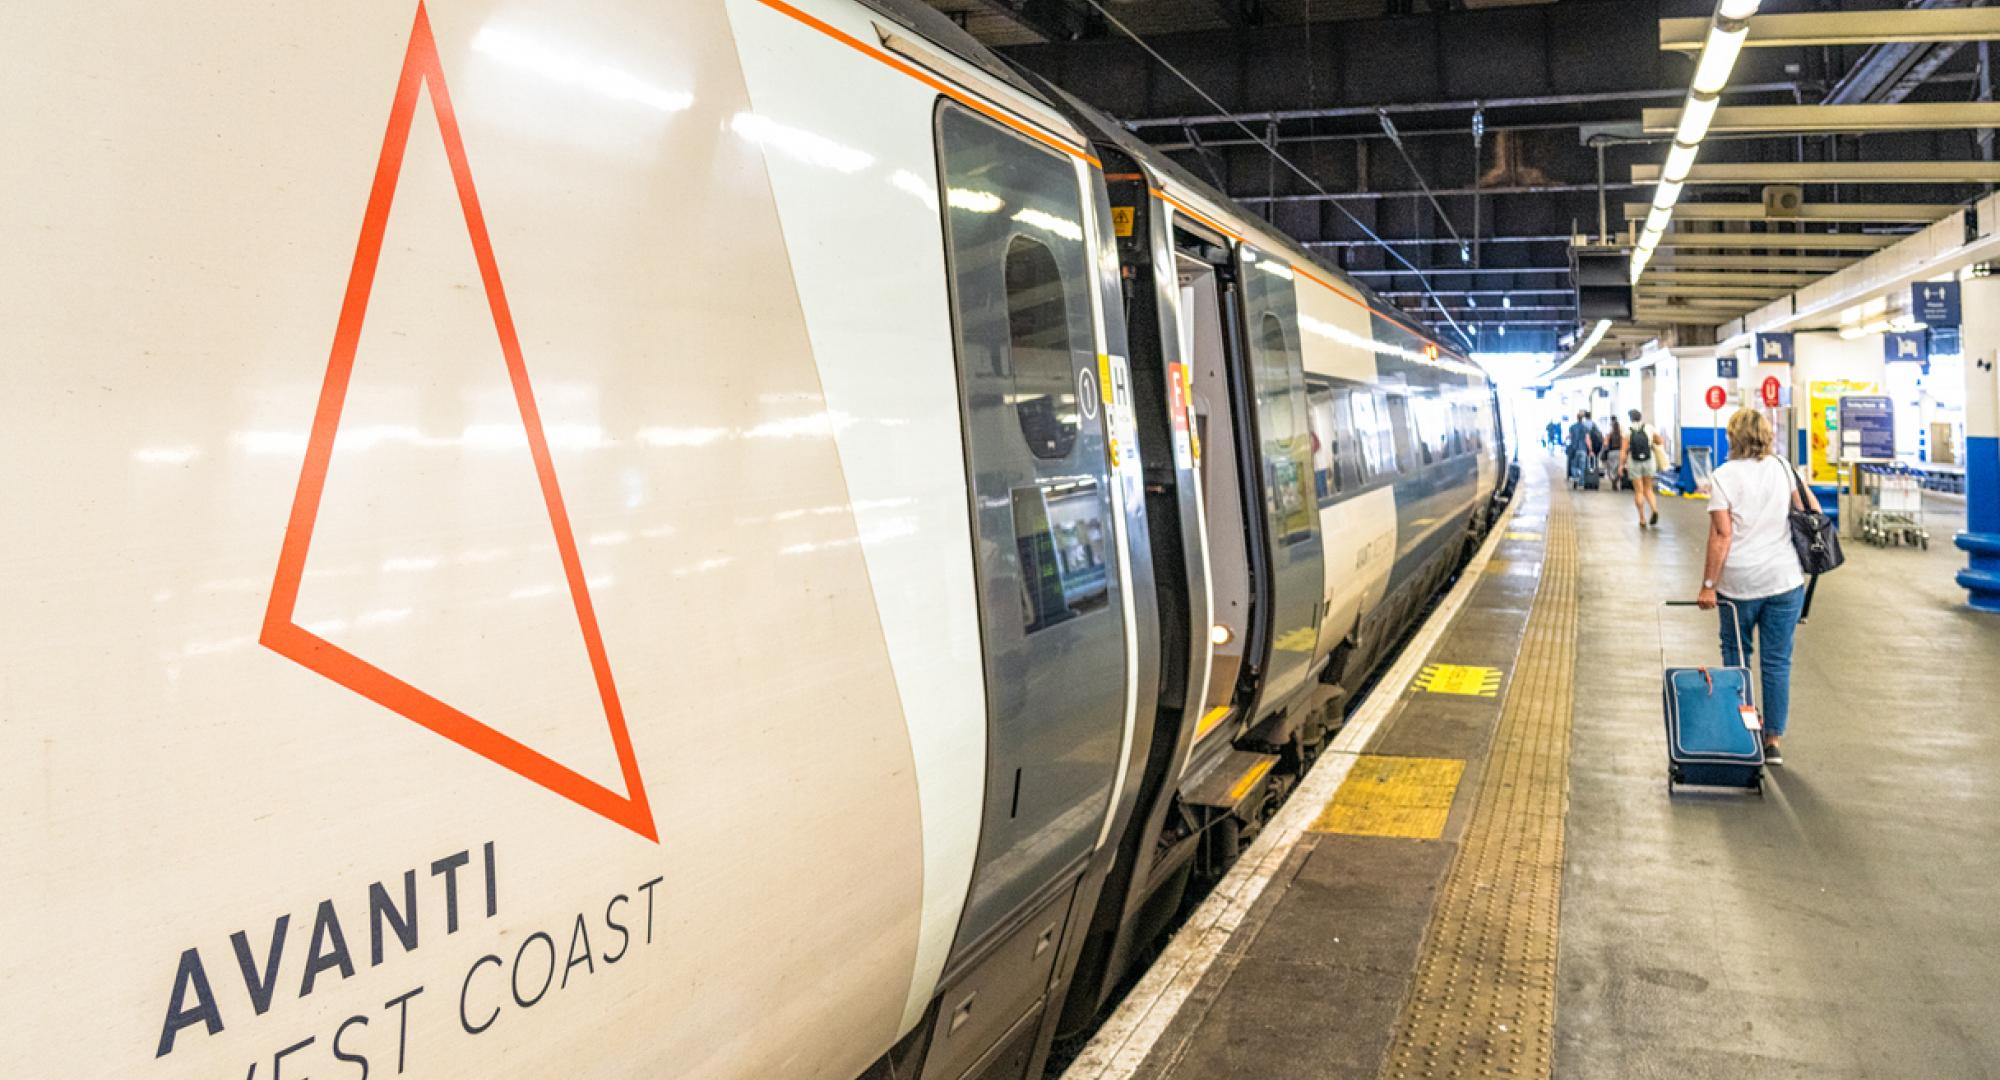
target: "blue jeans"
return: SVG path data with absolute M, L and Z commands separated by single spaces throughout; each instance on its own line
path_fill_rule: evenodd
M 1805 589 L 1800 587 L 1782 594 L 1751 600 L 1736 600 L 1725 596 L 1720 598 L 1731 603 L 1740 625 L 1743 645 L 1760 656 L 1762 719 L 1765 739 L 1776 738 L 1785 735 L 1789 710 L 1789 678 L 1792 662 L 1794 634 L 1802 613 Z M 1730 624 L 1732 607 L 1719 607 L 1721 650 L 1726 666 L 1746 666 L 1738 650 L 1737 636 Z

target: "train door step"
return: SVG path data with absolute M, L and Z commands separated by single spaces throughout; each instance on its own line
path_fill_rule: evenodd
M 1233 749 L 1220 756 L 1211 768 L 1183 789 L 1183 798 L 1189 804 L 1236 812 L 1261 796 L 1268 782 L 1268 776 L 1279 760 L 1278 755 Z

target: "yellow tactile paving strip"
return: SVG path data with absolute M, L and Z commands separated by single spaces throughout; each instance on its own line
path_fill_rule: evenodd
M 1441 838 L 1465 764 L 1460 760 L 1366 755 L 1361 755 L 1319 817 L 1308 827 L 1314 832 L 1429 840 Z
M 1428 928 L 1414 984 L 1383 1069 L 1386 1078 L 1549 1077 L 1552 1070 L 1560 887 L 1577 615 L 1577 544 L 1566 492 L 1551 492 L 1542 580 L 1465 834 Z
M 1424 668 L 1412 685 L 1417 691 L 1483 697 L 1497 697 L 1502 681 L 1502 673 L 1498 668 L 1440 664 L 1431 664 Z

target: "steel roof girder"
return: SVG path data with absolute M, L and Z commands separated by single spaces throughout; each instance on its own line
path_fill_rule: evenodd
M 1711 134 L 1821 134 L 1920 130 L 1971 130 L 2000 127 L 2000 102 L 1931 102 L 1890 104 L 1729 106 L 1718 109 L 1709 130 Z M 1668 134 L 1677 130 L 1682 108 L 1644 109 L 1643 128 L 1646 133 Z

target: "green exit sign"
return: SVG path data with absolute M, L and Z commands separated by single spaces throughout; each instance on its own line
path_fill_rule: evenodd
M 1630 367 L 1618 366 L 1601 366 L 1598 373 L 1601 378 L 1624 378 L 1630 375 Z

